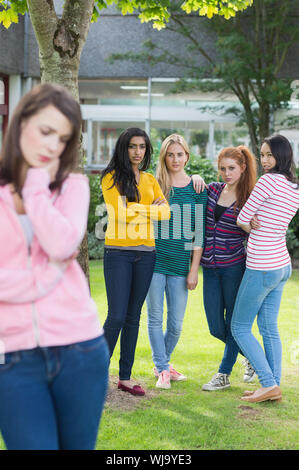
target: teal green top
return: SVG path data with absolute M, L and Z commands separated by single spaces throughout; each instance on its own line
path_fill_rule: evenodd
M 194 191 L 192 180 L 186 187 L 172 187 L 170 194 L 169 203 L 171 211 L 171 215 L 170 220 L 164 220 L 155 223 L 156 262 L 154 272 L 171 275 L 186 277 L 189 273 L 192 249 L 195 247 L 203 248 L 204 242 L 207 194 L 206 190 L 199 194 Z

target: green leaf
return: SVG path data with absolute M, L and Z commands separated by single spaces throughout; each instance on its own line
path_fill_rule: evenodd
M 1 12 L 0 13 L 0 24 L 2 23 L 5 28 L 8 29 L 11 25 L 13 23 L 18 23 L 18 13 L 17 13 L 11 9 L 7 9 L 9 10 L 4 10 Z
M 26 0 L 15 0 L 14 2 L 10 2 L 12 10 L 13 10 L 17 13 L 23 15 L 28 11 L 28 7 L 27 2 Z

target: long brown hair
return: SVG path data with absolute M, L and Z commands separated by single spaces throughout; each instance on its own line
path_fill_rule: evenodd
M 60 165 L 55 179 L 49 186 L 51 190 L 60 189 L 63 182 L 70 172 L 76 168 L 78 159 L 78 145 L 81 126 L 81 115 L 80 106 L 68 90 L 59 85 L 46 83 L 36 86 L 24 96 L 20 101 L 14 112 L 5 136 L 1 153 L 0 166 L 0 185 L 11 183 L 13 184 L 18 194 L 21 195 L 22 186 L 21 175 L 21 171 L 24 159 L 20 146 L 21 124 L 27 119 L 31 117 L 49 105 L 55 106 L 72 123 L 72 134 L 63 152 L 60 157 Z
M 218 156 L 218 170 L 220 167 L 220 163 L 223 158 L 229 158 L 235 160 L 240 167 L 245 169 L 242 173 L 239 181 L 236 188 L 236 201 L 234 207 L 241 209 L 247 200 L 254 187 L 256 183 L 257 172 L 256 167 L 256 160 L 254 156 L 249 149 L 245 146 L 241 146 L 235 147 L 227 147 L 221 150 Z
M 164 195 L 166 199 L 169 199 L 171 188 L 171 183 L 165 160 L 168 149 L 171 144 L 180 144 L 189 158 L 190 151 L 188 145 L 183 136 L 176 134 L 172 134 L 167 137 L 163 141 L 161 146 L 158 165 L 157 167 L 156 176 L 161 188 Z

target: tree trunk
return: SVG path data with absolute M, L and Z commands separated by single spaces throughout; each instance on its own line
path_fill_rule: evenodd
M 42 82 L 51 82 L 60 84 L 68 88 L 78 102 L 79 100 L 78 78 L 81 53 L 87 37 L 94 5 L 94 0 L 65 0 L 62 17 L 58 18 L 55 11 L 53 0 L 27 0 L 31 20 L 35 33 L 39 48 L 39 57 Z M 89 282 L 88 245 L 87 232 L 81 244 L 78 260 Z M 81 159 L 81 163 L 83 159 L 83 151 L 80 147 Z
M 250 140 L 251 145 L 251 149 L 256 158 L 258 158 L 259 152 L 259 146 L 258 139 L 257 130 L 252 107 L 251 106 L 250 98 L 248 92 L 244 93 L 238 93 L 235 88 L 232 87 L 232 91 L 236 94 L 243 108 L 246 118 L 246 124 L 248 129 Z
M 260 143 L 267 137 L 270 135 L 270 109 L 268 101 L 260 104 L 259 109 L 259 135 Z

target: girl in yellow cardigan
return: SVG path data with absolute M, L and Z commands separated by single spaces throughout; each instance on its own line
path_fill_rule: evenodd
M 110 351 L 111 358 L 120 333 L 120 352 L 118 388 L 134 395 L 145 395 L 145 390 L 131 381 L 131 371 L 133 364 L 139 328 L 139 323 L 141 311 L 152 277 L 155 261 L 155 243 L 153 225 L 153 220 L 163 220 L 171 218 L 169 206 L 155 177 L 145 172 L 149 167 L 152 151 L 151 143 L 146 133 L 138 128 L 129 128 L 122 133 L 117 141 L 112 159 L 102 174 L 102 190 L 108 213 L 108 225 L 105 239 L 104 262 L 104 273 L 108 304 L 108 313 L 104 326 L 104 332 Z

